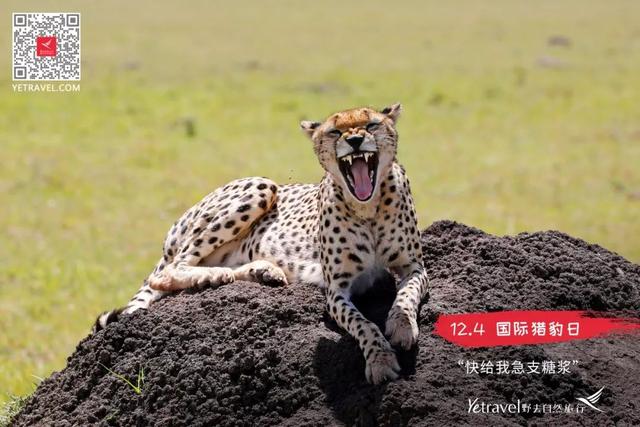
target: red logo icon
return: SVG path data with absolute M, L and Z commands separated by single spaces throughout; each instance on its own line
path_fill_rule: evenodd
M 56 56 L 57 50 L 57 40 L 55 36 L 47 36 L 45 37 L 37 37 L 36 41 L 37 49 L 37 56 Z

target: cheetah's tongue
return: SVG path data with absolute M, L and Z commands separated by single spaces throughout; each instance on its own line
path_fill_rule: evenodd
M 354 183 L 353 187 L 357 198 L 362 201 L 368 199 L 372 193 L 373 189 L 371 180 L 369 174 L 367 163 L 363 158 L 357 158 L 352 160 L 351 173 L 353 177 Z

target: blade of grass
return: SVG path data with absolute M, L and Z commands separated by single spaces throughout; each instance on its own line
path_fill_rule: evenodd
M 117 378 L 121 380 L 127 384 L 133 389 L 136 394 L 141 394 L 142 392 L 142 386 L 140 378 L 140 372 L 138 375 L 137 386 L 135 385 L 125 377 L 122 375 L 117 373 L 106 366 L 104 364 L 100 363 L 106 370 Z

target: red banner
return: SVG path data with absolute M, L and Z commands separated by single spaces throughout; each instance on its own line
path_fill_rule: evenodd
M 632 333 L 640 333 L 640 319 L 630 318 L 596 317 L 596 314 L 583 311 L 504 311 L 498 312 L 441 315 L 436 322 L 434 333 L 451 342 L 464 347 L 485 347 L 551 343 L 587 339 L 617 333 L 625 334 Z

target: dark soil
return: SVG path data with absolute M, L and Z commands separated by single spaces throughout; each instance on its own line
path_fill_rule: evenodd
M 402 379 L 382 386 L 370 386 L 364 380 L 364 361 L 353 339 L 341 332 L 325 315 L 322 291 L 299 284 L 281 290 L 244 282 L 193 293 L 186 292 L 162 299 L 146 312 L 137 313 L 80 342 L 65 369 L 44 380 L 13 423 L 17 425 L 226 425 L 437 425 L 640 425 L 640 339 L 636 336 L 612 337 L 550 345 L 467 349 L 448 343 L 432 333 L 434 320 L 442 313 L 520 309 L 567 309 L 604 310 L 635 317 L 640 315 L 640 267 L 602 248 L 554 231 L 499 238 L 454 222 L 444 221 L 433 224 L 423 234 L 425 257 L 431 278 L 430 297 L 421 308 L 419 344 L 410 352 L 398 352 L 403 371 Z M 588 409 L 582 414 L 557 414 L 483 415 L 467 413 L 469 399 L 479 397 L 486 402 L 514 402 L 519 398 L 527 402 L 576 403 L 575 397 L 589 395 L 605 386 L 599 405 L 603 414 Z M 569 375 L 467 375 L 458 360 L 579 360 Z M 381 279 L 373 291 L 356 302 L 366 315 L 381 324 L 394 295 L 392 277 Z M 145 375 L 142 393 L 138 395 L 121 380 L 109 373 L 103 365 L 133 381 L 143 366 Z

